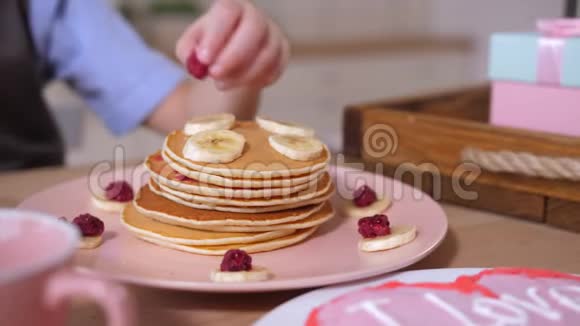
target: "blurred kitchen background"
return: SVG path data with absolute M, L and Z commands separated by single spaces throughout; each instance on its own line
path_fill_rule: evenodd
M 270 14 L 285 28 L 293 43 L 293 58 L 289 68 L 281 80 L 265 92 L 260 113 L 279 119 L 304 123 L 316 128 L 319 136 L 335 151 L 340 150 L 342 109 L 349 104 L 476 84 L 485 83 L 489 34 L 498 31 L 532 31 L 537 18 L 561 16 L 564 11 L 564 0 L 276 0 L 256 0 L 257 5 Z M 98 161 L 112 159 L 114 145 L 123 145 L 129 160 L 138 161 L 161 146 L 163 136 L 144 128 L 121 138 L 113 137 L 89 108 L 62 83 L 53 83 L 46 89 L 46 95 L 62 127 L 68 146 L 67 165 L 83 165 Z M 117 0 L 111 2 L 121 10 L 136 27 L 150 45 L 173 57 L 174 42 L 183 29 L 212 2 L 203 0 Z

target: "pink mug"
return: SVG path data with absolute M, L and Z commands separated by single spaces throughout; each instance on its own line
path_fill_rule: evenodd
M 102 306 L 106 314 L 110 326 L 130 326 L 134 324 L 135 309 L 133 299 L 123 287 L 110 282 L 79 274 L 70 269 L 70 263 L 79 241 L 79 233 L 77 228 L 52 216 L 35 212 L 13 209 L 0 209 L 0 326 L 43 325 L 48 326 L 65 325 L 67 314 L 67 301 L 74 297 L 87 297 L 94 300 Z

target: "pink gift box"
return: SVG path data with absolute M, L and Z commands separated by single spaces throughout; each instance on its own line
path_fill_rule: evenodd
M 493 81 L 492 86 L 492 97 L 490 123 L 495 125 L 547 132 L 564 135 L 580 137 L 580 88 L 571 88 L 499 81 Z

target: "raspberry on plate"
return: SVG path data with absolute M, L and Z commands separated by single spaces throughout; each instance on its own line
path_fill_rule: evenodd
M 221 271 L 226 272 L 248 271 L 252 269 L 252 260 L 251 256 L 242 250 L 236 249 L 231 249 L 226 252 L 221 263 L 220 268 Z
M 87 213 L 88 214 L 81 214 L 73 219 L 72 223 L 78 226 L 83 236 L 99 236 L 103 234 L 104 230 L 104 223 L 98 218 L 92 215 Z
M 229 249 L 224 255 L 219 269 L 215 269 L 211 271 L 210 276 L 211 280 L 215 282 L 248 282 L 265 281 L 272 277 L 272 275 L 267 268 L 259 266 L 253 266 L 251 256 L 246 251 L 238 249 Z
M 88 214 L 81 214 L 73 219 L 72 224 L 76 225 L 80 229 L 82 236 L 82 238 L 78 245 L 78 248 L 83 249 L 92 249 L 97 247 L 101 245 L 103 241 L 103 235 L 105 227 L 103 221 L 96 217 L 92 215 L 87 213 Z
M 343 211 L 348 217 L 361 218 L 371 216 L 378 214 L 383 214 L 391 204 L 391 200 L 387 197 L 381 194 L 377 194 L 372 188 L 365 184 L 361 186 L 354 191 L 352 200 L 345 199 L 343 202 Z
M 373 238 L 390 234 L 390 224 L 387 216 L 383 214 L 378 214 L 373 216 L 362 218 L 358 221 L 358 232 L 365 238 Z
M 106 212 L 121 212 L 126 206 L 130 202 L 134 199 L 134 193 L 130 184 L 125 181 L 114 181 L 109 183 L 105 189 L 93 194 L 92 198 L 92 202 L 95 207 Z
M 105 190 L 105 198 L 108 200 L 122 202 L 127 202 L 133 200 L 134 195 L 132 187 L 125 181 L 117 181 L 109 183 Z
M 372 204 L 377 200 L 377 196 L 374 190 L 369 187 L 370 186 L 364 185 L 363 185 L 356 190 L 353 195 L 354 195 L 353 201 L 357 207 L 364 207 L 368 206 Z

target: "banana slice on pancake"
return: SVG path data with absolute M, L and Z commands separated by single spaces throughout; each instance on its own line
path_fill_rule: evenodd
M 252 282 L 263 281 L 267 280 L 272 276 L 268 269 L 258 266 L 253 266 L 251 270 L 247 271 L 238 271 L 234 272 L 226 271 L 221 271 L 220 269 L 216 269 L 211 271 L 210 277 L 213 282 Z
M 257 117 L 256 120 L 257 124 L 263 129 L 275 134 L 294 136 L 303 137 L 314 137 L 314 130 L 311 128 L 304 127 L 293 124 L 277 121 L 262 117 Z
M 359 249 L 362 251 L 370 252 L 386 250 L 395 248 L 406 244 L 414 240 L 416 236 L 416 227 L 408 225 L 397 226 L 391 227 L 391 232 L 389 235 L 372 238 L 366 238 L 359 240 Z
M 230 129 L 234 126 L 236 119 L 234 115 L 229 113 L 221 113 L 223 114 L 218 114 L 195 117 L 192 118 L 187 121 L 182 131 L 187 135 L 193 135 L 200 132 L 204 131 L 215 130 L 223 130 Z
M 291 159 L 301 161 L 306 161 L 315 159 L 320 156 L 324 149 L 323 143 L 317 139 L 312 137 L 293 136 L 283 135 L 271 135 L 268 140 L 271 147 L 281 154 Z
M 233 161 L 241 156 L 246 141 L 243 135 L 230 130 L 209 130 L 196 133 L 189 137 L 183 149 L 183 156 L 188 159 L 193 161 L 211 163 L 227 163 Z

